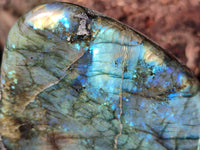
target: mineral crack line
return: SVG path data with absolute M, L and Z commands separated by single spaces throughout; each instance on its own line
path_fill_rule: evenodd
M 124 45 L 123 49 L 125 50 L 125 54 L 124 58 L 123 67 L 122 76 L 120 88 L 120 92 L 119 105 L 120 113 L 118 119 L 118 120 L 120 124 L 120 132 L 115 136 L 114 141 L 114 150 L 117 150 L 118 137 L 122 134 L 123 126 L 122 122 L 121 121 L 121 116 L 123 112 L 122 107 L 123 106 L 122 99 L 122 87 L 123 83 L 124 73 L 126 61 L 125 60 L 127 59 L 127 55 L 126 48 Z

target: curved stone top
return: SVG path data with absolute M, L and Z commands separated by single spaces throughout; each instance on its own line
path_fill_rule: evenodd
M 197 148 L 200 134 L 200 88 L 199 83 L 190 70 L 149 39 L 133 29 L 117 21 L 92 10 L 74 4 L 57 2 L 39 5 L 19 19 L 12 28 L 9 34 L 3 57 L 1 72 L 1 80 L 2 90 L 0 120 L 0 132 L 2 136 L 4 145 L 10 149 L 102 149 L 106 150 L 113 149 L 167 149 L 186 148 L 190 149 Z

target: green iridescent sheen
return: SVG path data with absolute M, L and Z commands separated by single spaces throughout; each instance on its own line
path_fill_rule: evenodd
M 0 112 L 0 133 L 4 147 L 13 150 L 42 150 L 46 149 L 73 150 L 110 150 L 114 149 L 125 150 L 139 149 L 157 150 L 180 149 L 196 149 L 200 147 L 199 141 L 200 133 L 200 88 L 199 83 L 190 70 L 146 37 L 133 29 L 117 21 L 92 10 L 73 4 L 56 2 L 42 5 L 35 8 L 19 19 L 12 28 L 8 36 L 7 44 L 4 51 L 1 72 L 1 80 L 2 90 Z

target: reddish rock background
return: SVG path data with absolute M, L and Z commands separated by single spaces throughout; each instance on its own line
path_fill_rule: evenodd
M 190 68 L 198 77 L 200 80 L 200 0 L 95 0 L 91 1 L 85 0 L 59 0 L 65 2 L 71 2 L 96 10 L 116 19 L 136 29 L 145 34 L 158 43 L 163 47 L 172 53 Z M 21 16 L 36 5 L 47 2 L 51 2 L 54 0 L 0 0 L 0 49 L 2 53 L 4 47 L 7 35 L 9 30 L 17 18 Z

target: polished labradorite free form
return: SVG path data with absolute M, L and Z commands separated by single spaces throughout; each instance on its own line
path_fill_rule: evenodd
M 6 148 L 16 150 L 49 150 L 53 149 L 66 150 L 110 150 L 114 149 L 125 150 L 131 150 L 135 149 L 142 150 L 196 149 L 200 146 L 199 142 L 200 130 L 200 96 L 199 83 L 190 70 L 168 54 L 160 47 L 133 29 L 117 21 L 92 10 L 77 5 L 66 3 L 50 3 L 36 7 L 18 20 L 10 31 L 4 53 L 1 71 L 1 80 L 2 88 L 0 120 L 0 133 L 2 137 L 2 142 Z

